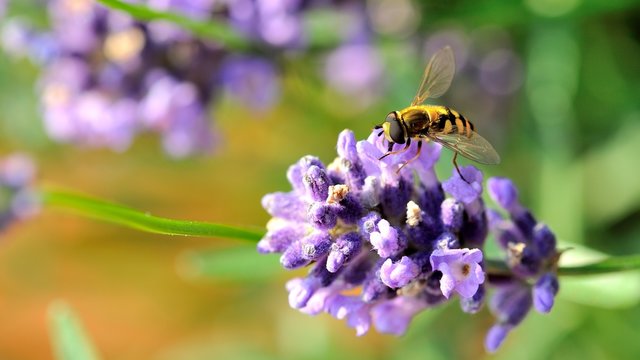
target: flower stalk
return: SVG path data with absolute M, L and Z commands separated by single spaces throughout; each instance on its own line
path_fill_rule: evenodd
M 156 216 L 121 205 L 66 190 L 47 187 L 40 191 L 44 205 L 72 212 L 78 215 L 147 232 L 166 235 L 181 236 L 218 237 L 255 242 L 259 241 L 266 233 L 262 230 L 255 230 L 229 225 L 205 222 L 172 219 Z M 559 266 L 557 272 L 559 276 L 569 276 L 592 275 L 634 270 L 640 270 L 640 254 L 635 255 L 616 256 L 588 264 L 576 266 Z M 510 273 L 504 260 L 492 259 L 484 259 L 486 270 L 489 275 L 502 275 Z
M 42 202 L 46 205 L 55 207 L 70 211 L 83 216 L 148 232 L 167 235 L 173 235 L 207 237 L 219 237 L 257 242 L 263 236 L 262 232 L 232 226 L 206 222 L 170 219 L 156 216 L 120 205 L 64 190 L 46 188 L 41 191 Z

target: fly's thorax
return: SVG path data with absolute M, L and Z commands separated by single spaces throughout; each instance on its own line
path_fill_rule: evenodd
M 400 118 L 404 124 L 407 130 L 408 137 L 421 137 L 425 135 L 430 126 L 431 119 L 429 110 L 427 106 L 411 106 L 399 111 L 398 112 Z

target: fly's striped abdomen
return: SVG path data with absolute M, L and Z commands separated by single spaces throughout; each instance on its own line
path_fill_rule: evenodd
M 444 106 L 434 106 L 433 113 L 433 119 L 431 126 L 432 131 L 434 131 L 445 134 L 456 133 L 463 135 L 470 138 L 475 128 L 473 124 L 462 115 L 456 111 Z

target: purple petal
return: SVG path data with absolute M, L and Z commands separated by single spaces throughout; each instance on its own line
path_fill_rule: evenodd
M 372 308 L 371 313 L 375 327 L 379 332 L 393 334 L 399 336 L 404 334 L 409 324 L 415 315 L 427 306 L 424 302 L 413 297 L 400 296 L 393 299 L 379 303 Z
M 387 220 L 383 219 L 378 222 L 377 226 L 379 231 L 371 233 L 369 237 L 370 242 L 373 247 L 378 253 L 381 258 L 385 258 L 393 256 L 403 250 L 407 244 L 402 232 L 390 225 Z
M 492 353 L 496 351 L 500 346 L 506 337 L 513 327 L 508 325 L 501 324 L 497 324 L 491 327 L 485 338 L 485 346 L 488 351 Z
M 555 236 L 548 226 L 539 222 L 534 228 L 532 236 L 532 241 L 541 257 L 546 258 L 555 255 L 556 251 L 556 240 Z
M 359 160 L 356 144 L 357 144 L 354 133 L 350 130 L 346 129 L 339 134 L 337 146 L 337 151 L 339 156 L 348 160 L 353 163 L 358 162 Z
M 487 190 L 491 198 L 501 207 L 510 212 L 514 209 L 520 206 L 518 196 L 518 190 L 510 179 L 501 177 L 492 177 L 487 180 Z
M 467 313 L 474 314 L 480 311 L 484 303 L 485 295 L 485 288 L 484 284 L 481 284 L 474 295 L 470 297 L 464 297 L 460 299 L 460 302 L 462 310 Z
M 444 225 L 450 231 L 456 232 L 462 227 L 464 215 L 464 208 L 462 203 L 452 198 L 447 198 L 442 202 L 441 209 L 441 218 Z
M 305 257 L 302 242 L 295 242 L 289 246 L 280 258 L 280 262 L 283 267 L 287 269 L 293 269 L 303 267 L 311 262 Z
M 403 256 L 400 261 L 393 263 L 391 259 L 387 259 L 383 264 L 380 270 L 380 276 L 383 283 L 391 288 L 399 288 L 406 285 L 420 274 L 420 269 L 408 256 Z
M 305 237 L 300 241 L 301 245 L 302 255 L 303 258 L 310 261 L 315 261 L 324 256 L 328 253 L 331 247 L 331 238 L 329 234 L 325 232 L 316 231 L 316 232 L 310 234 Z
M 327 204 L 323 203 L 315 202 L 309 208 L 307 212 L 307 217 L 309 222 L 318 229 L 324 230 L 328 230 L 333 228 L 337 224 L 338 218 L 338 214 L 340 210 L 339 205 L 335 204 Z
M 362 246 L 362 238 L 358 233 L 350 232 L 351 233 L 344 234 L 337 238 L 335 242 L 332 246 L 327 261 L 327 270 L 331 272 L 335 272 L 341 268 L 348 261 L 359 253 Z
M 329 191 L 329 186 L 332 185 L 331 181 L 328 176 L 325 170 L 315 165 L 311 165 L 304 174 L 303 179 L 303 183 L 307 194 L 312 200 L 317 201 L 326 201 Z
M 518 325 L 525 317 L 528 313 L 532 305 L 531 289 L 526 284 L 518 283 L 511 283 L 513 284 L 497 288 L 489 304 L 490 310 L 497 318 L 500 323 L 512 325 Z
M 476 168 L 472 166 L 467 166 L 460 168 L 460 170 L 465 180 L 462 179 L 454 168 L 452 177 L 450 178 L 442 184 L 444 190 L 450 194 L 459 201 L 467 205 L 475 201 L 481 196 L 482 190 L 482 173 Z
M 288 168 L 287 174 L 287 178 L 292 186 L 294 190 L 297 194 L 305 194 L 305 188 L 303 182 L 303 177 L 306 172 L 310 167 L 314 165 L 324 169 L 324 165 L 317 157 L 311 156 L 305 156 L 299 160 L 296 164 L 292 165 Z
M 305 225 L 297 223 L 292 223 L 284 221 L 276 221 L 272 220 L 267 224 L 268 232 L 258 243 L 257 248 L 260 253 L 279 253 L 284 251 L 294 242 L 303 238 L 307 230 Z
M 549 313 L 551 310 L 554 304 L 555 297 L 559 289 L 559 284 L 556 275 L 552 273 L 546 273 L 538 279 L 533 288 L 533 304 L 537 311 L 541 313 Z
M 295 309 L 301 308 L 305 306 L 311 297 L 314 292 L 321 286 L 318 280 L 314 278 L 295 278 L 286 283 L 286 287 L 289 292 L 289 296 L 288 297 L 290 306 Z
M 268 194 L 262 198 L 262 206 L 272 217 L 298 221 L 304 221 L 306 218 L 307 209 L 308 205 L 301 200 L 298 195 L 292 192 L 287 193 L 279 192 Z

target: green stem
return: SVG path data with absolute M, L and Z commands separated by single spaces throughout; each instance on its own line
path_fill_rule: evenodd
M 253 47 L 251 41 L 223 22 L 217 21 L 213 19 L 207 19 L 206 22 L 193 19 L 189 17 L 177 13 L 155 10 L 145 5 L 128 3 L 118 0 L 96 0 L 109 8 L 125 12 L 137 19 L 143 21 L 162 20 L 171 22 L 189 31 L 198 36 L 219 42 L 231 49 L 241 51 L 245 51 Z
M 612 257 L 596 262 L 590 264 L 575 266 L 569 266 L 559 267 L 557 271 L 559 276 L 589 275 L 610 273 L 631 270 L 640 270 L 640 254 L 635 255 L 621 256 Z M 491 259 L 484 260 L 487 268 L 487 272 L 494 274 L 509 274 L 509 269 L 503 261 Z
M 120 205 L 63 190 L 51 189 L 44 189 L 41 193 L 45 204 L 68 210 L 84 216 L 148 232 L 169 235 L 216 237 L 245 240 L 256 242 L 264 236 L 264 230 L 253 230 L 213 223 L 170 219 L 155 216 Z M 558 268 L 557 273 L 561 276 L 589 275 L 640 269 L 640 254 L 634 255 L 615 257 L 585 265 Z M 504 261 L 493 259 L 486 259 L 485 264 L 489 273 L 499 275 L 508 275 L 510 272 Z
M 220 237 L 252 241 L 256 242 L 263 236 L 263 232 L 250 230 L 226 225 L 204 222 L 169 219 L 155 216 L 120 205 L 62 190 L 50 189 L 45 189 L 41 192 L 44 204 L 66 209 L 80 215 L 148 232 L 169 235 L 175 235 L 209 237 Z

